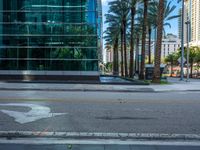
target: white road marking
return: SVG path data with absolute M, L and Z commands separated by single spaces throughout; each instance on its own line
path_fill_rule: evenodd
M 22 112 L 6 110 L 0 110 L 2 112 L 15 119 L 15 121 L 21 124 L 23 124 L 33 122 L 41 119 L 54 117 L 55 116 L 64 115 L 68 113 L 51 113 L 51 109 L 48 107 L 34 104 L 18 103 L 11 103 L 7 104 L 0 104 L 0 106 L 5 106 L 28 107 L 32 109 L 28 112 Z

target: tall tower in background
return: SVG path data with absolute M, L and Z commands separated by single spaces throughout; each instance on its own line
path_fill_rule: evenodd
M 186 23 L 188 16 L 190 16 L 190 9 L 189 4 L 191 0 L 183 0 L 186 2 L 184 3 L 185 5 L 184 19 L 184 23 L 185 21 Z M 179 27 L 178 25 L 179 32 L 178 33 L 179 39 L 181 39 L 182 35 L 182 28 L 181 30 L 182 26 L 182 16 L 181 18 L 182 12 L 182 8 L 179 9 L 179 14 L 180 16 L 178 22 Z M 185 34 L 184 39 L 184 43 L 188 42 L 187 41 L 187 35 L 186 37 L 187 33 L 187 27 L 188 26 L 184 25 L 184 36 Z
M 200 46 L 200 0 L 185 0 L 185 15 L 184 22 L 186 22 L 189 16 L 190 22 L 190 45 L 193 46 Z M 185 24 L 184 31 L 185 36 L 184 41 L 185 44 L 187 41 L 187 27 Z M 179 19 L 179 38 L 181 38 L 181 16 Z M 179 11 L 180 16 L 182 13 L 181 8 Z
M 192 0 L 191 7 L 191 39 L 192 45 L 199 45 L 200 47 L 200 0 Z

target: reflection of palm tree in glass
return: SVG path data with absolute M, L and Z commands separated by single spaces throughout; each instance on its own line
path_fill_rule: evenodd
M 30 38 L 29 37 L 30 33 L 28 24 L 26 25 L 27 31 L 27 70 L 31 69 L 30 68 L 30 51 L 29 47 L 30 43 Z
M 52 21 L 48 20 L 48 24 L 50 24 L 51 32 L 51 40 L 50 44 L 51 42 L 50 47 L 51 45 L 50 54 L 50 68 L 52 65 L 52 52 L 53 40 L 53 36 L 52 38 L 53 34 L 53 30 L 55 23 L 55 21 Z
M 87 60 L 85 59 L 97 59 L 97 54 L 98 53 L 94 54 L 94 49 L 92 49 L 82 48 L 83 47 L 96 47 L 97 45 L 96 40 L 94 40 L 95 36 L 90 36 L 94 34 L 95 30 L 93 26 L 89 26 L 89 25 L 85 28 L 74 26 L 70 26 L 70 29 L 66 29 L 68 30 L 68 34 L 77 35 L 75 36 L 68 37 L 70 36 L 68 36 L 64 38 L 64 44 L 72 48 L 58 48 L 54 51 L 52 53 L 52 57 L 58 59 L 62 60 L 63 64 L 62 63 L 62 68 L 68 69 L 87 70 Z M 81 47 L 80 48 L 76 48 L 79 47 Z

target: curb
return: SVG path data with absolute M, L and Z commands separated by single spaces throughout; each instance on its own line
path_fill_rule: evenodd
M 39 83 L 40 85 L 40 83 L 49 84 L 83 84 L 96 85 L 94 84 L 101 85 L 122 85 L 137 86 L 137 85 L 146 86 L 150 85 L 150 84 L 142 82 L 143 81 L 131 80 L 123 79 L 130 82 L 102 82 L 104 81 L 100 82 L 102 81 L 96 82 L 86 81 L 82 82 L 74 81 L 39 81 L 41 80 L 37 81 L 16 81 L 8 80 L 4 82 L 11 83 L 20 83 L 27 84 L 31 83 L 35 84 Z M 2 80 L 0 80 L 0 81 L 4 81 Z
M 42 132 L 22 131 L 0 131 L 0 138 L 5 138 L 9 139 L 16 138 L 57 138 L 76 139 L 119 139 L 124 140 L 122 139 L 131 140 L 175 140 L 192 141 L 190 140 L 200 141 L 200 134 L 167 134 L 147 133 L 101 133 L 81 132 Z
M 188 90 L 189 89 L 185 90 L 158 90 L 151 88 L 143 88 L 127 89 L 51 89 L 45 88 L 47 89 L 42 88 L 44 89 L 36 88 L 0 88 L 0 91 L 48 91 L 63 92 L 67 91 L 65 92 L 117 92 L 134 93 L 145 93 L 143 92 L 150 93 L 157 93 L 174 92 L 200 92 L 200 89 Z
M 126 93 L 133 92 L 137 93 L 146 92 L 157 92 L 151 88 L 139 88 L 128 90 L 130 89 L 124 89 L 126 90 L 122 89 L 123 90 L 115 89 L 117 90 L 113 89 L 109 90 L 111 89 L 47 89 L 31 88 L 0 88 L 0 91 L 56 91 L 60 92 L 58 91 L 62 92 L 66 91 L 71 92 L 78 92 L 76 91 L 85 92 L 128 92 Z
M 191 90 L 185 89 L 187 90 L 155 90 L 153 91 L 157 93 L 170 92 L 200 92 L 200 88 L 199 90 L 194 89 L 196 90 Z

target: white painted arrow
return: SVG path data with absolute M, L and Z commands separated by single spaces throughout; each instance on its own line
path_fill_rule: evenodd
M 40 119 L 48 118 L 56 116 L 68 114 L 66 113 L 51 113 L 51 109 L 49 107 L 33 104 L 17 103 L 11 103 L 7 104 L 0 104 L 0 106 L 9 106 L 24 107 L 28 107 L 32 109 L 28 112 L 22 112 L 6 110 L 2 110 L 0 111 L 14 118 L 16 122 L 20 123 L 21 124 L 32 122 L 36 121 Z

